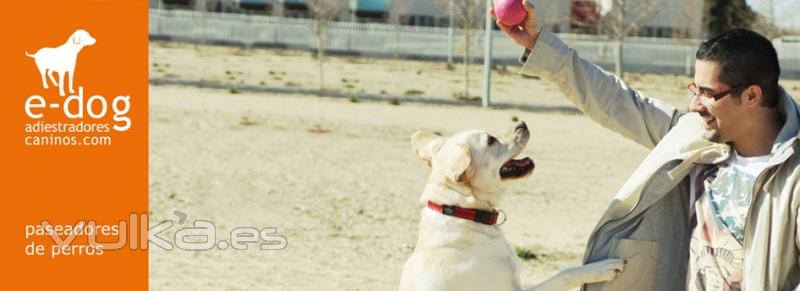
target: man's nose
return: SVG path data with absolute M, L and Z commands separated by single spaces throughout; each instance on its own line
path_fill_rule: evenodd
M 708 110 L 706 106 L 702 103 L 698 97 L 693 97 L 689 109 L 692 112 L 696 112 L 700 114 L 700 115 L 704 115 L 708 114 Z

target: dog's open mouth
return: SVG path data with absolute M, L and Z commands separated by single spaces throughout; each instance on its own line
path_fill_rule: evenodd
M 500 171 L 500 175 L 502 179 L 510 179 L 523 177 L 527 175 L 533 171 L 535 165 L 532 159 L 527 157 L 520 159 L 512 159 L 507 162 L 501 167 Z

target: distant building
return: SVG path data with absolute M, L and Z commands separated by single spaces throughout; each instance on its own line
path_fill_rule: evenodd
M 431 0 L 392 0 L 392 14 L 399 15 L 400 22 L 405 25 L 424 26 L 449 26 L 449 17 L 448 4 L 447 0 L 441 0 L 437 1 Z
M 687 37 L 696 38 L 701 36 L 704 5 L 704 0 L 658 0 L 654 1 L 626 1 L 625 14 L 625 22 L 626 26 L 634 26 L 638 29 L 633 32 L 633 34 L 643 36 L 668 37 Z M 607 17 L 616 17 L 616 12 L 619 7 L 614 7 L 614 0 L 602 0 L 597 3 L 600 4 L 600 15 L 601 19 Z
M 349 10 L 350 14 L 350 18 L 355 18 L 356 21 L 363 22 L 387 22 L 390 11 L 390 0 L 351 0 Z

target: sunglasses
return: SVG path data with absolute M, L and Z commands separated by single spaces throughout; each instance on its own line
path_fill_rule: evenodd
M 746 87 L 748 86 L 735 86 L 723 91 L 715 93 L 712 93 L 712 91 L 707 89 L 698 87 L 695 83 L 692 83 L 687 86 L 690 98 L 699 97 L 712 100 L 717 101 L 729 95 L 733 90 Z

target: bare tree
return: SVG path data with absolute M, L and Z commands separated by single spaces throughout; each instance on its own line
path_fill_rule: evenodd
M 683 24 L 670 33 L 670 37 L 682 40 L 689 40 L 698 39 L 702 36 L 703 28 L 702 19 L 703 11 L 696 8 L 703 5 L 701 0 L 688 0 L 691 1 L 699 2 L 697 6 L 693 5 L 682 5 L 677 13 L 676 18 Z
M 626 36 L 638 32 L 644 22 L 654 16 L 666 4 L 664 0 L 642 1 L 612 0 L 612 8 L 603 18 L 600 24 L 600 31 L 610 37 L 613 43 L 614 51 L 614 66 L 616 75 L 622 77 L 623 71 L 623 43 Z
M 394 24 L 395 30 L 395 38 L 394 57 L 399 59 L 400 33 L 400 29 L 403 15 L 408 12 L 409 7 L 413 1 L 410 0 L 395 0 L 390 2 L 390 21 Z
M 324 65 L 325 51 L 328 39 L 328 30 L 330 22 L 338 18 L 344 9 L 348 7 L 349 1 L 345 0 L 308 0 L 308 6 L 314 18 L 314 31 L 317 44 L 317 54 L 319 65 L 319 80 L 320 92 L 325 91 L 324 82 Z
M 535 5 L 540 25 L 546 30 L 556 33 L 567 32 L 569 29 L 569 24 L 571 20 L 571 1 L 534 0 L 524 0 Z
M 680 5 L 672 15 L 676 22 L 681 24 L 668 33 L 671 38 L 676 39 L 684 46 L 685 52 L 684 75 L 691 76 L 694 65 L 695 57 L 695 53 L 697 48 L 696 44 L 691 43 L 695 40 L 700 38 L 703 30 L 702 16 L 704 13 L 704 9 L 698 9 L 698 7 L 703 7 L 703 0 L 686 0 L 692 4 L 684 5 Z
M 485 1 L 492 1 L 490 0 L 451 0 L 454 18 L 456 27 L 460 27 L 463 34 L 461 42 L 463 53 L 463 68 L 464 78 L 463 82 L 464 86 L 460 97 L 466 98 L 470 98 L 469 91 L 470 80 L 469 75 L 469 67 L 471 60 L 471 48 L 474 35 L 479 32 L 484 20 L 485 6 Z M 438 0 L 437 2 L 447 6 L 448 0 Z
M 772 20 L 762 15 L 756 15 L 755 21 L 751 24 L 753 30 L 758 32 L 766 36 L 767 38 L 772 39 L 778 38 L 782 36 L 782 32 L 780 28 L 774 24 Z
M 786 25 L 781 28 L 781 35 L 800 35 L 800 14 L 795 12 L 800 11 L 800 1 L 795 1 L 787 3 L 785 2 L 777 4 L 779 5 L 772 8 L 775 9 L 774 17 L 781 20 Z

